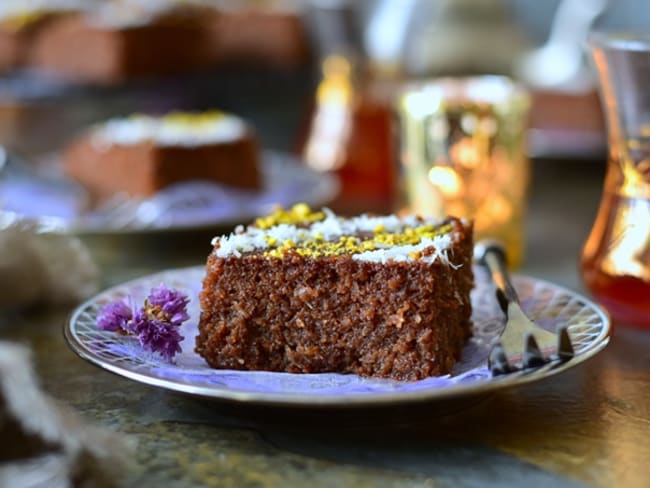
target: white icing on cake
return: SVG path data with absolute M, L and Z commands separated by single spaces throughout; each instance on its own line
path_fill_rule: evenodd
M 0 20 L 10 20 L 13 18 L 27 15 L 69 11 L 82 10 L 88 7 L 90 2 L 86 0 L 0 0 Z
M 112 119 L 97 127 L 93 133 L 93 143 L 100 148 L 105 148 L 114 145 L 134 145 L 149 141 L 160 146 L 185 146 L 189 147 L 230 142 L 240 139 L 247 133 L 246 123 L 238 117 L 228 114 L 220 114 L 212 117 L 207 115 L 196 122 L 183 117 L 156 117 L 140 115 L 126 118 Z
M 328 209 L 322 209 L 326 217 L 304 228 L 289 224 L 278 224 L 266 229 L 250 226 L 245 229 L 239 227 L 236 232 L 227 236 L 215 237 L 212 241 L 212 245 L 218 245 L 214 252 L 218 256 L 223 258 L 231 256 L 240 257 L 242 253 L 268 250 L 273 248 L 270 242 L 283 242 L 290 240 L 297 244 L 322 239 L 335 242 L 340 236 L 353 236 L 361 232 L 372 232 L 381 227 L 385 233 L 402 233 L 406 227 L 415 228 L 427 225 L 442 225 L 443 219 L 431 218 L 420 219 L 413 214 L 401 218 L 393 215 L 379 217 L 364 215 L 348 219 L 338 216 Z M 370 251 L 351 253 L 352 259 L 360 261 L 386 263 L 390 261 L 417 261 L 432 263 L 439 259 L 453 267 L 457 267 L 449 260 L 448 253 L 452 245 L 452 237 L 449 232 L 432 238 L 422 237 L 418 244 L 399 245 L 377 244 L 377 249 Z M 434 249 L 430 255 L 417 255 L 428 248 Z

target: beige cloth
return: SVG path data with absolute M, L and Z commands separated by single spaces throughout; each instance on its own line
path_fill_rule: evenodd
M 75 413 L 56 402 L 41 391 L 36 381 L 29 359 L 29 351 L 23 346 L 0 341 L 0 440 L 0 487 L 65 488 L 75 486 L 102 488 L 116 486 L 119 481 L 117 477 L 127 465 L 127 458 L 133 454 L 133 445 L 129 439 L 95 427 L 85 425 Z
M 21 307 L 39 303 L 49 304 L 72 303 L 86 298 L 98 290 L 98 270 L 88 250 L 78 238 L 61 232 L 43 220 L 21 219 L 7 213 L 0 215 L 0 307 L 5 306 Z

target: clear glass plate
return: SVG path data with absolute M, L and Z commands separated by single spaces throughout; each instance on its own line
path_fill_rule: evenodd
M 577 355 L 572 360 L 555 368 L 521 372 L 494 378 L 487 369 L 487 357 L 504 324 L 504 318 L 495 298 L 493 286 L 482 269 L 475 268 L 476 286 L 472 294 L 474 336 L 466 344 L 461 361 L 457 363 L 451 375 L 409 382 L 364 378 L 351 374 L 299 374 L 222 370 L 211 369 L 193 350 L 199 314 L 198 295 L 205 270 L 202 266 L 166 271 L 134 280 L 106 290 L 78 307 L 65 327 L 65 336 L 72 349 L 83 358 L 109 371 L 138 382 L 198 396 L 261 404 L 313 406 L 374 405 L 455 398 L 539 380 L 572 368 L 603 349 L 609 341 L 610 325 L 607 315 L 596 305 L 584 297 L 551 283 L 524 276 L 514 276 L 513 281 L 520 295 L 523 309 L 541 326 L 550 331 L 566 323 Z M 182 326 L 183 352 L 176 356 L 173 363 L 166 362 L 159 355 L 143 352 L 136 338 L 99 330 L 96 326 L 97 315 L 104 303 L 130 295 L 140 304 L 151 289 L 162 282 L 188 294 L 191 300 L 189 306 L 190 320 Z

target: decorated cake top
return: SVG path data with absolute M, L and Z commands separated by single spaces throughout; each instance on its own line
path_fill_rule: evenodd
M 104 29 L 127 29 L 149 24 L 163 16 L 184 9 L 196 7 L 210 6 L 210 0 L 115 0 L 108 2 L 101 2 L 88 14 L 87 19 L 92 26 Z
M 420 261 L 431 263 L 438 259 L 453 266 L 448 254 L 452 244 L 452 227 L 445 219 L 423 218 L 412 215 L 401 217 L 395 215 L 383 216 L 362 215 L 351 218 L 340 217 L 328 209 L 314 211 L 305 204 L 298 204 L 287 210 L 279 209 L 269 216 L 258 218 L 255 223 L 245 229 L 240 226 L 232 235 L 214 238 L 213 245 L 219 244 L 214 252 L 220 257 L 239 256 L 245 253 L 256 252 L 270 258 L 282 258 L 287 252 L 313 258 L 343 255 L 349 255 L 355 260 L 385 263 L 389 261 Z
M 76 11 L 86 8 L 88 3 L 83 0 L 2 0 L 0 3 L 0 22 L 4 28 L 19 30 L 36 22 L 49 15 L 60 13 Z
M 247 132 L 247 125 L 242 119 L 234 115 L 215 110 L 203 112 L 176 112 L 160 117 L 144 115 L 135 115 L 124 118 L 111 119 L 95 128 L 93 142 L 100 147 L 115 145 L 134 145 L 149 141 L 160 146 L 196 146 L 229 142 L 241 139 Z

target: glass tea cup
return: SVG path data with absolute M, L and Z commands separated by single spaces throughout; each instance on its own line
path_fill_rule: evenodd
M 593 33 L 588 42 L 598 76 L 601 98 L 607 122 L 608 152 L 607 170 L 600 204 L 594 224 L 582 251 L 581 260 L 582 277 L 586 286 L 599 302 L 607 308 L 616 323 L 634 325 L 650 329 L 650 35 Z

